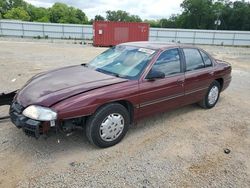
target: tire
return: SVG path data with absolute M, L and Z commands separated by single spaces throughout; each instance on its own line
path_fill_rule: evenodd
M 202 100 L 198 103 L 202 108 L 207 109 L 213 108 L 216 104 L 219 98 L 220 94 L 221 87 L 219 82 L 215 80 L 216 81 L 213 81 L 211 85 L 210 85 L 206 94 Z M 216 91 L 218 92 L 217 95 L 218 96 L 213 98 L 215 99 L 211 99 L 214 97 L 210 97 L 211 93 L 212 92 L 214 92 L 214 96 L 216 96 Z M 211 90 L 215 90 L 213 91 Z
M 128 130 L 129 126 L 130 118 L 128 111 L 123 105 L 116 103 L 112 103 L 103 106 L 99 109 L 91 116 L 88 119 L 86 125 L 86 135 L 89 141 L 93 144 L 101 148 L 104 148 L 112 146 L 120 142 L 126 134 Z

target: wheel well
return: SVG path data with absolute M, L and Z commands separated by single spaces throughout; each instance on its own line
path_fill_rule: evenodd
M 106 103 L 100 106 L 96 109 L 96 111 L 102 107 L 111 103 L 116 103 L 120 104 L 125 107 L 128 111 L 130 116 L 130 124 L 134 123 L 133 122 L 134 116 L 134 108 L 132 103 L 126 100 L 118 100 L 120 101 L 115 101 L 108 103 Z M 88 118 L 90 117 L 89 115 Z
M 118 101 L 113 101 L 122 105 L 128 110 L 130 117 L 130 123 L 133 123 L 134 111 L 133 104 L 130 102 L 125 100 L 122 100 Z
M 221 78 L 215 80 L 218 81 L 220 85 L 220 90 L 222 90 L 224 82 L 225 81 Z

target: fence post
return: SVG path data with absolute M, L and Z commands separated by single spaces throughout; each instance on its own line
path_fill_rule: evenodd
M 63 39 L 65 38 L 64 35 L 65 37 L 64 32 L 64 25 L 62 25 L 62 31 Z
M 45 27 L 43 22 L 42 26 L 43 38 L 45 38 L 45 28 L 44 30 Z
M 0 36 L 3 36 L 2 26 L 2 22 L 0 20 Z
M 214 31 L 212 41 L 212 45 L 214 45 L 215 36 L 215 32 Z
M 24 31 L 24 25 L 25 24 L 21 23 L 22 29 L 22 37 L 26 37 L 23 35 L 25 34 Z
M 193 42 L 194 45 L 195 43 L 196 35 L 196 31 L 194 31 Z
M 235 42 L 235 38 L 236 34 L 235 32 L 233 36 L 232 44 L 234 47 Z
M 175 44 L 177 41 L 177 30 L 175 30 Z
M 159 39 L 159 33 L 158 35 L 159 30 L 157 28 L 156 37 L 157 42 Z
M 84 40 L 84 25 L 82 25 L 82 40 Z

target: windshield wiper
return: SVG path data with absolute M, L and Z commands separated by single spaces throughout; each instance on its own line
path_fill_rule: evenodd
M 120 78 L 126 78 L 126 77 L 117 73 L 110 72 L 99 68 L 97 69 L 96 70 L 96 71 L 106 74 L 114 76 Z
M 87 67 L 89 66 L 85 63 L 81 64 L 81 66 Z
M 125 78 L 125 76 L 115 73 L 109 73 L 112 75 L 119 78 Z

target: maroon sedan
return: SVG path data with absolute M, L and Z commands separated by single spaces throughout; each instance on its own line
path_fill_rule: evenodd
M 130 124 L 139 119 L 150 115 L 193 103 L 197 103 L 202 107 L 208 109 L 215 106 L 219 98 L 220 93 L 228 87 L 231 80 L 231 66 L 227 63 L 213 58 L 203 50 L 192 46 L 184 46 L 177 44 L 172 44 L 153 42 L 132 42 L 118 45 L 109 49 L 98 56 L 88 64 L 79 65 L 62 68 L 39 74 L 30 79 L 16 95 L 10 109 L 11 120 L 18 128 L 22 128 L 26 134 L 37 138 L 41 135 L 45 135 L 51 130 L 61 131 L 65 133 L 70 133 L 77 127 L 86 127 L 86 135 L 90 142 L 100 147 L 108 147 L 116 144 L 122 140 L 128 130 Z

